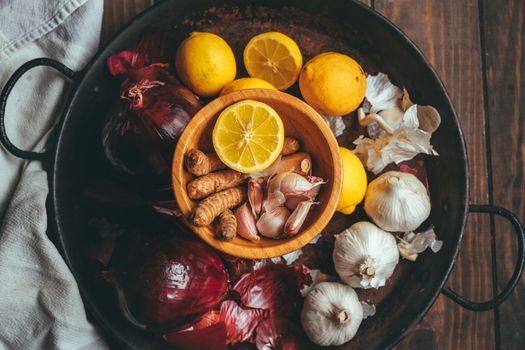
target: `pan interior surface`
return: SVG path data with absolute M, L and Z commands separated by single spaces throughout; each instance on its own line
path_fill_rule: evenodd
M 86 183 L 108 170 L 102 156 L 100 138 L 101 130 L 113 102 L 118 99 L 119 82 L 109 75 L 105 62 L 107 57 L 121 50 L 134 47 L 141 33 L 153 27 L 168 27 L 174 29 L 173 48 L 191 31 L 208 31 L 220 34 L 232 47 L 237 56 L 241 54 L 250 37 L 261 32 L 280 31 L 294 38 L 301 49 L 305 62 L 320 52 L 335 51 L 353 56 L 369 71 L 380 71 L 389 75 L 393 83 L 410 91 L 412 100 L 420 104 L 434 106 L 441 114 L 442 124 L 432 138 L 432 143 L 440 157 L 428 157 L 426 162 L 431 192 L 432 209 L 430 221 L 434 224 L 438 237 L 445 243 L 438 254 L 425 253 L 415 263 L 399 265 L 392 279 L 381 289 L 366 292 L 366 298 L 375 301 L 377 314 L 364 320 L 355 338 L 340 349 L 384 349 L 394 345 L 409 326 L 426 312 L 439 292 L 452 267 L 463 232 L 468 189 L 466 155 L 462 133 L 450 101 L 442 85 L 432 69 L 407 38 L 384 19 L 363 5 L 350 1 L 240 1 L 217 7 L 210 1 L 163 1 L 137 18 L 105 47 L 86 69 L 84 77 L 77 85 L 66 114 L 57 147 L 52 184 L 53 208 L 57 218 L 52 224 L 60 247 L 76 278 L 89 311 L 119 346 L 135 349 L 170 349 L 168 345 L 158 340 L 154 336 L 136 329 L 119 314 L 112 289 L 95 276 L 100 269 L 87 259 L 81 252 L 83 247 L 90 239 L 90 220 L 104 214 L 104 208 L 91 205 L 84 197 Z M 333 220 L 332 230 L 339 232 L 351 224 L 352 218 L 337 214 Z M 241 55 L 237 57 L 238 77 L 246 76 Z M 352 148 L 351 142 L 358 135 L 349 135 L 344 140 L 345 146 Z M 290 91 L 300 97 L 297 85 Z M 125 220 L 130 215 L 123 209 L 121 216 Z

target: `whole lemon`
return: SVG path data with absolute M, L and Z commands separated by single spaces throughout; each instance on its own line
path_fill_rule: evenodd
M 220 95 L 224 95 L 229 93 L 235 91 L 250 89 L 259 89 L 257 88 L 266 89 L 277 90 L 272 84 L 262 79 L 249 77 L 251 78 L 243 78 L 237 79 L 229 83 L 221 90 Z
M 336 211 L 347 215 L 353 213 L 357 204 L 359 204 L 363 199 L 366 193 L 367 187 L 367 175 L 363 165 L 358 157 L 350 150 L 340 146 L 340 152 L 343 168 L 343 179 L 342 190 Z
M 366 77 L 362 68 L 355 60 L 348 56 L 343 54 L 332 52 L 326 52 L 316 56 L 306 63 L 301 71 L 299 81 L 299 85 L 301 93 L 306 102 L 320 112 L 327 115 L 334 116 L 344 115 L 356 110 L 365 97 L 366 87 Z
M 211 33 L 201 32 L 192 32 L 189 37 L 185 39 L 177 49 L 175 61 L 177 73 L 183 82 L 197 95 L 209 97 L 218 94 L 224 86 L 234 80 L 236 73 L 236 64 L 234 55 L 232 50 L 225 40 L 219 36 Z

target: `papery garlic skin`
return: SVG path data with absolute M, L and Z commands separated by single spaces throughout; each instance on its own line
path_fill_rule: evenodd
M 385 285 L 386 281 L 392 274 L 399 260 L 399 254 L 396 240 L 393 235 L 382 230 L 370 222 L 363 221 L 353 225 L 336 236 L 335 244 L 333 254 L 333 260 L 335 269 L 342 280 L 347 284 L 355 288 L 378 288 Z
M 322 282 L 315 285 L 308 293 L 305 299 L 301 315 L 301 322 L 302 326 L 310 340 L 316 344 L 323 346 L 337 346 L 345 343 L 351 340 L 355 335 L 363 319 L 363 309 L 358 299 L 356 292 L 350 287 L 341 283 L 331 282 Z
M 408 173 L 389 171 L 370 182 L 365 196 L 364 207 L 367 214 L 375 224 L 384 230 L 391 232 L 404 232 L 413 231 L 419 227 L 430 215 L 431 205 L 429 196 L 425 187 L 417 177 Z

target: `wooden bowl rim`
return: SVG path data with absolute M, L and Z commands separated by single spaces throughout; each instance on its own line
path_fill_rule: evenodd
M 338 203 L 342 185 L 342 163 L 339 151 L 339 146 L 333 133 L 323 118 L 310 106 L 295 96 L 279 91 L 264 89 L 248 89 L 237 91 L 218 97 L 203 107 L 190 121 L 183 132 L 177 144 L 172 161 L 172 183 L 176 202 L 183 216 L 184 223 L 203 240 L 212 247 L 233 256 L 252 259 L 269 258 L 283 255 L 304 247 L 308 243 L 324 229 L 331 219 Z M 271 247 L 245 246 L 240 246 L 232 242 L 224 242 L 215 238 L 209 226 L 199 227 L 192 225 L 186 218 L 193 208 L 192 202 L 189 198 L 183 185 L 183 175 L 186 171 L 184 167 L 184 155 L 187 150 L 186 144 L 195 131 L 206 126 L 212 117 L 218 112 L 232 104 L 247 99 L 257 100 L 263 98 L 284 101 L 296 109 L 303 112 L 308 118 L 309 122 L 313 122 L 327 141 L 333 165 L 333 182 L 329 198 L 319 217 L 308 229 L 293 237 Z

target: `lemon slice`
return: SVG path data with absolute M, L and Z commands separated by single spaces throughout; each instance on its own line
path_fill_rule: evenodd
M 285 90 L 295 83 L 299 75 L 303 62 L 301 53 L 297 44 L 289 37 L 279 32 L 268 32 L 254 36 L 248 43 L 244 50 L 244 63 L 247 71 L 250 76 L 262 79 L 267 81 L 280 90 Z
M 223 163 L 234 170 L 244 173 L 251 173 L 263 170 L 271 165 L 277 158 L 282 150 L 284 142 L 284 126 L 281 119 L 275 110 L 266 104 L 251 100 L 243 100 L 232 105 L 223 110 L 219 116 L 213 130 L 212 138 L 214 149 Z

